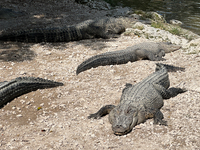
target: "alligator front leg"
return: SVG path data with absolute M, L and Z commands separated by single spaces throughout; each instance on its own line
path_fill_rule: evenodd
M 160 123 L 160 125 L 164 125 L 167 126 L 167 121 L 164 121 L 163 118 L 164 118 L 163 113 L 159 110 L 155 113 L 154 118 L 154 124 L 156 124 Z
M 148 59 L 152 61 L 158 61 L 165 60 L 163 58 L 165 55 L 165 51 L 163 50 L 161 50 L 155 54 L 153 52 L 149 51 L 146 52 L 147 56 Z
M 140 49 L 140 48 L 136 50 L 135 51 L 136 56 L 140 59 L 147 59 L 153 61 L 159 61 L 164 59 L 162 57 L 166 56 L 165 55 L 165 54 L 164 50 L 160 50 L 157 52 L 156 53 L 146 49 Z
M 91 114 L 88 116 L 88 119 L 94 118 L 95 119 L 99 119 L 104 116 L 110 113 L 111 110 L 117 106 L 111 105 L 105 105 L 107 106 L 103 106 L 97 113 Z

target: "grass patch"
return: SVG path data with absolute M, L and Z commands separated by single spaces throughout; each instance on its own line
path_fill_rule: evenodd
M 165 30 L 164 23 L 158 22 L 152 22 L 151 25 L 151 27 L 158 28 L 164 30 Z
M 178 28 L 171 28 L 173 29 L 169 29 L 168 31 L 173 34 L 176 35 L 180 35 L 181 33 L 180 29 Z
M 164 24 L 166 23 L 158 22 L 152 22 L 151 26 L 155 28 L 157 28 L 168 31 L 173 34 L 176 35 L 181 35 L 181 31 L 180 27 L 176 26 L 178 27 L 174 26 Z

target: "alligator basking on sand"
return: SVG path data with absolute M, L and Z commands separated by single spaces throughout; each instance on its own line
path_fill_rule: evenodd
M 163 120 L 163 115 L 160 110 L 164 104 L 163 99 L 168 99 L 186 91 L 185 89 L 171 87 L 169 89 L 170 83 L 167 70 L 162 64 L 156 64 L 157 68 L 155 72 L 140 82 L 134 85 L 130 84 L 126 84 L 126 86 L 123 90 L 120 102 L 117 106 L 111 105 L 107 105 L 103 107 L 95 114 L 91 114 L 88 118 L 92 118 L 97 119 L 109 113 L 109 121 L 112 125 L 112 129 L 116 135 L 123 135 L 129 133 L 133 128 L 135 126 L 146 121 L 147 119 L 154 118 L 154 123 L 156 124 L 160 123 L 162 125 L 167 125 L 167 122 Z
M 8 30 L 3 31 L 0 35 L 0 41 L 7 41 L 28 42 L 35 43 L 44 42 L 63 42 L 76 41 L 84 39 L 103 38 L 105 39 L 113 37 L 118 37 L 121 33 L 125 31 L 125 29 L 138 21 L 145 23 L 149 23 L 149 21 L 145 21 L 139 20 L 134 17 L 122 17 L 118 18 L 106 17 L 107 18 L 92 20 L 87 20 L 78 24 L 69 26 L 50 28 L 41 28 L 26 29 L 28 30 L 23 29 L 18 31 Z
M 43 78 L 25 77 L 19 77 L 10 81 L 8 81 L 0 82 L 0 109 L 4 105 L 11 101 L 15 98 L 24 94 L 28 93 L 32 91 L 36 91 L 38 89 L 52 88 L 53 87 L 62 86 L 63 84 L 64 83 L 56 82 L 51 80 L 41 79 Z
M 169 53 L 177 50 L 181 48 L 181 46 L 179 45 L 175 45 L 170 43 L 164 42 L 154 43 L 156 42 L 145 42 L 143 43 L 137 44 L 131 47 L 126 48 L 125 50 L 121 50 L 117 51 L 109 52 L 94 56 L 86 60 L 78 66 L 76 73 L 77 75 L 82 72 L 91 68 L 95 68 L 99 66 L 113 65 L 120 64 L 125 64 L 129 62 L 129 61 L 132 62 L 143 59 L 148 59 L 152 61 L 158 61 L 164 59 L 161 57 L 165 56 L 165 53 Z

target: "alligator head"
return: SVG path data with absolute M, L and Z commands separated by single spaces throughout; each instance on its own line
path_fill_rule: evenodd
M 159 48 L 165 51 L 165 53 L 168 53 L 173 52 L 181 48 L 181 45 L 176 45 L 169 42 L 162 42 L 160 43 L 159 44 Z
M 114 134 L 119 135 L 123 135 L 129 133 L 133 128 L 133 127 L 137 125 L 138 121 L 138 110 L 135 106 L 129 105 L 128 107 L 124 105 L 118 105 L 117 107 L 113 108 L 109 114 L 109 120 L 112 125 L 112 129 L 114 133 Z

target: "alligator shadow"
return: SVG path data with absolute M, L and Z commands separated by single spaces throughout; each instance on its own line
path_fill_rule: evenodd
M 52 43 L 54 42 L 44 43 L 40 43 L 40 45 L 47 46 L 48 46 L 49 50 L 50 49 L 56 48 L 55 49 L 63 51 L 74 46 L 82 45 L 84 47 L 91 49 L 91 50 L 100 51 L 106 48 L 111 47 L 107 42 L 112 42 L 116 40 L 114 38 L 110 39 L 100 39 L 96 38 L 94 39 L 87 39 L 76 41 L 70 41 L 73 42 L 69 44 L 68 42 L 58 42 Z
M 29 50 L 29 46 L 21 46 L 21 43 L 20 46 L 12 45 L 13 44 L 6 45 L 8 44 L 1 44 L 0 49 L 0 61 L 4 61 L 6 62 L 10 61 L 15 62 L 21 62 L 27 60 L 29 61 L 34 59 L 36 55 L 35 51 Z
M 88 48 L 91 48 L 92 50 L 96 50 L 96 51 L 105 49 L 106 48 L 111 47 L 106 43 L 108 42 L 112 42 L 116 41 L 116 38 L 107 39 L 95 38 L 96 39 L 91 39 L 88 41 L 89 40 L 84 40 L 78 41 L 77 45 L 78 44 L 79 44 L 83 45 Z

